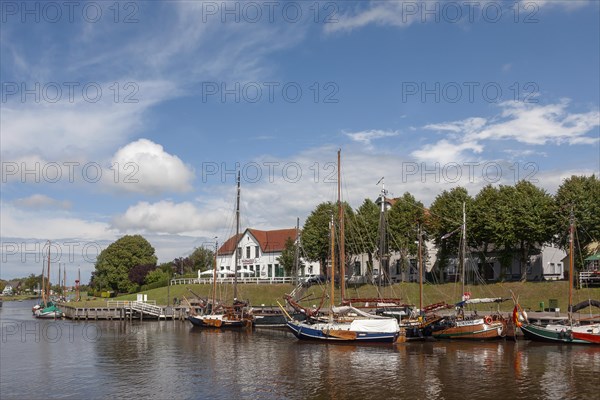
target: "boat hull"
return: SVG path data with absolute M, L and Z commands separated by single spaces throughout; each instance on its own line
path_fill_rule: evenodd
M 300 322 L 292 321 L 288 321 L 286 325 L 290 330 L 298 339 L 303 340 L 341 342 L 359 342 L 382 343 L 391 343 L 395 342 L 398 336 L 398 332 L 372 332 L 350 331 L 346 329 L 327 329 L 330 328 L 339 328 L 339 327 L 327 324 L 316 324 L 312 325 Z
M 432 336 L 437 339 L 450 339 L 473 340 L 489 340 L 500 339 L 505 336 L 505 326 L 503 322 L 497 321 L 487 323 L 482 320 L 473 323 L 465 324 L 456 323 L 442 329 L 436 330 L 432 333 Z
M 252 326 L 252 320 L 247 318 L 243 319 L 237 319 L 231 320 L 223 316 L 219 315 L 213 316 L 188 316 L 188 319 L 194 326 L 204 328 L 216 328 L 220 329 L 233 328 L 243 328 L 247 327 Z
M 589 344 L 594 343 L 600 343 L 587 340 L 588 334 L 585 332 L 576 332 L 573 334 L 572 330 L 567 326 L 549 325 L 545 327 L 531 324 L 523 324 L 520 328 L 526 338 L 533 341 L 557 343 Z

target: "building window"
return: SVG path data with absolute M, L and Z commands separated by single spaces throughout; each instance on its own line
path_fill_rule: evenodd
M 249 246 L 247 246 L 246 249 L 246 258 L 249 259 L 250 257 L 250 253 L 251 249 L 250 251 L 251 247 Z
M 272 276 L 271 274 L 272 268 L 272 264 L 268 264 L 267 275 L 267 277 L 271 277 Z
M 359 261 L 355 261 L 354 264 L 354 270 L 353 274 L 359 276 L 357 275 L 361 275 L 361 262 Z
M 259 246 L 255 246 L 255 258 L 259 258 Z
M 241 258 L 242 252 L 241 247 L 238 247 L 237 250 L 237 255 L 238 259 Z

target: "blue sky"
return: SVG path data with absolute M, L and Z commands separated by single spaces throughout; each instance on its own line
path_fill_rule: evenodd
M 0 31 L 2 198 L 1 209 L 2 279 L 40 272 L 42 251 L 47 239 L 54 243 L 53 260 L 73 271 L 80 266 L 84 282 L 92 271 L 95 253 L 124 234 L 141 233 L 154 245 L 161 263 L 185 254 L 217 236 L 224 241 L 232 231 L 232 212 L 235 193 L 233 171 L 238 163 L 242 172 L 242 226 L 263 229 L 293 227 L 297 216 L 302 221 L 320 201 L 334 200 L 335 179 L 330 179 L 338 147 L 342 149 L 344 198 L 357 208 L 365 197 L 375 198 L 379 190 L 374 184 L 382 177 L 393 196 L 409 191 L 427 205 L 443 190 L 462 184 L 474 195 L 485 184 L 514 184 L 518 179 L 527 178 L 552 193 L 570 174 L 598 174 L 600 167 L 600 50 L 600 5 L 595 1 L 449 2 L 380 1 L 366 2 L 76 2 L 70 7 L 62 3 L 2 1 Z

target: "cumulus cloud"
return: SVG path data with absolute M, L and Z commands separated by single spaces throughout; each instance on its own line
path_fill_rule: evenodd
M 42 194 L 35 194 L 25 198 L 20 198 L 13 201 L 16 207 L 34 209 L 55 208 L 62 209 L 66 210 L 71 208 L 72 205 L 70 201 L 64 200 L 58 200 Z
M 191 182 L 194 177 L 193 169 L 178 157 L 166 152 L 162 146 L 147 139 L 139 139 L 119 149 L 112 158 L 113 170 L 119 168 L 118 178 L 115 180 L 115 174 L 106 174 L 108 181 L 116 184 L 120 189 L 131 192 L 150 194 L 158 194 L 164 192 L 185 192 L 191 190 Z
M 155 203 L 151 203 L 143 201 L 139 202 L 135 205 L 128 208 L 124 214 L 113 219 L 112 224 L 114 227 L 122 231 L 147 231 L 157 233 L 173 233 L 192 232 L 201 229 L 203 225 L 203 219 L 198 209 L 191 202 L 175 203 L 171 201 L 164 200 Z

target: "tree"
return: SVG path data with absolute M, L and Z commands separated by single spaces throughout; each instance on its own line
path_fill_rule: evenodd
M 289 236 L 286 240 L 281 256 L 278 257 L 277 260 L 282 267 L 283 267 L 286 274 L 288 276 L 292 275 L 295 259 L 295 250 L 296 248 L 294 240 Z
M 165 282 L 165 286 L 167 284 L 170 277 L 169 274 L 161 269 L 154 269 L 153 271 L 149 272 L 146 276 L 145 280 L 145 284 L 150 284 L 158 282 Z
M 438 267 L 441 274 L 446 267 L 449 258 L 454 257 L 458 254 L 460 245 L 460 235 L 458 232 L 462 224 L 462 215 L 463 203 L 465 203 L 467 212 L 471 209 L 472 198 L 468 194 L 467 190 L 462 187 L 456 187 L 449 191 L 444 191 L 436 197 L 430 208 L 430 214 L 426 222 L 427 231 L 433 235 L 434 241 L 438 250 Z M 442 237 L 453 232 L 457 232 L 444 239 Z
M 354 239 L 352 245 L 354 254 L 366 253 L 368 257 L 367 268 L 367 275 L 371 275 L 373 266 L 373 255 L 377 247 L 378 239 L 379 207 L 371 199 L 365 199 L 354 215 L 356 215 L 351 225 Z
M 488 256 L 491 248 L 500 254 L 501 278 L 512 262 L 512 245 L 515 241 L 511 206 L 515 196 L 515 189 L 510 186 L 502 186 L 498 188 L 488 185 L 478 193 L 473 202 L 467 223 L 469 228 L 468 240 L 470 245 L 477 250 L 481 264 L 485 266 L 491 261 Z
M 529 257 L 540 249 L 543 244 L 551 241 L 553 237 L 553 219 L 555 206 L 554 199 L 545 191 L 537 187 L 528 181 L 520 181 L 515 186 L 515 200 L 512 204 L 512 211 L 511 216 L 513 220 L 514 237 L 520 256 L 520 267 L 522 280 L 526 280 Z
M 203 247 L 196 247 L 192 253 L 189 257 L 192 264 L 192 268 L 195 270 L 199 270 L 203 271 L 214 268 L 212 266 L 214 259 L 214 251 Z
M 91 283 L 97 289 L 109 289 L 123 293 L 129 292 L 137 287 L 135 284 L 129 280 L 129 272 L 135 265 L 151 264 L 156 265 L 157 260 L 154 249 L 146 239 L 139 235 L 126 235 L 110 245 L 100 253 L 96 261 L 95 268 Z
M 139 285 L 144 285 L 145 279 L 149 272 L 150 272 L 157 268 L 155 264 L 144 264 L 142 265 L 137 265 L 132 268 L 129 272 L 128 277 L 130 281 Z
M 596 242 L 600 239 L 600 180 L 593 174 L 592 176 L 572 176 L 564 181 L 558 189 L 555 198 L 556 203 L 554 229 L 556 240 L 560 247 L 568 251 L 569 245 L 569 214 L 573 211 L 575 222 L 575 234 L 576 242 L 580 245 L 574 247 L 574 256 L 576 268 L 581 268 L 581 260 L 587 256 L 588 247 L 591 243 Z
M 332 217 L 337 215 L 336 206 L 330 202 L 325 202 L 318 205 L 311 213 L 308 217 L 303 227 L 301 240 L 306 257 L 309 261 L 320 261 L 323 273 L 327 273 L 326 265 L 329 254 L 330 232 L 329 224 Z
M 390 237 L 389 244 L 390 250 L 399 252 L 401 257 L 401 262 L 404 269 L 408 264 L 408 259 L 410 255 L 416 255 L 418 251 L 418 244 L 414 242 L 418 239 L 418 228 L 419 224 L 423 224 L 425 220 L 425 214 L 423 204 L 415 199 L 410 193 L 406 192 L 403 196 L 397 199 L 390 209 L 388 215 L 388 220 Z

